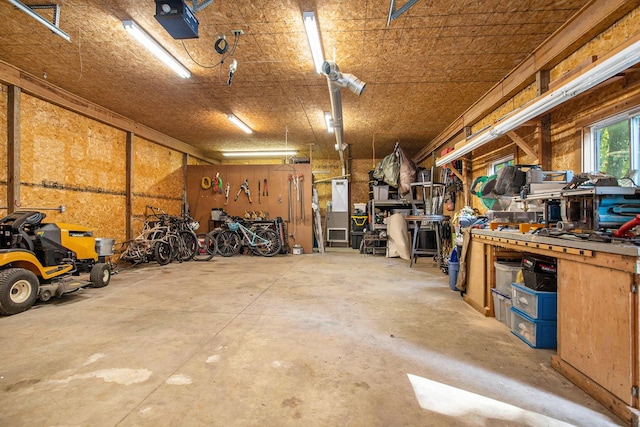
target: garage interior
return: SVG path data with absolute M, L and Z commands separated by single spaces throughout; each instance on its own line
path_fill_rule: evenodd
M 115 0 L 107 3 L 84 0 L 0 1 L 0 135 L 5 155 L 0 157 L 0 216 L 35 210 L 46 215 L 43 223 L 83 225 L 96 237 L 115 241 L 109 287 L 84 287 L 1 318 L 0 425 L 554 425 L 596 426 L 638 425 L 640 362 L 637 240 L 632 229 L 618 235 L 595 207 L 572 218 L 577 196 L 544 196 L 543 234 L 504 227 L 465 228 L 460 216 L 498 218 L 499 202 L 476 188 L 505 165 L 565 173 L 566 184 L 581 173 L 614 169 L 616 162 L 600 163 L 591 135 L 622 121 L 628 124 L 628 158 L 621 169 L 636 189 L 640 130 L 640 1 L 569 0 L 508 2 L 467 0 L 313 1 Z M 255 221 L 280 219 L 285 225 L 283 252 L 267 258 L 246 252 L 205 262 L 127 263 L 117 257 L 139 235 L 151 208 L 176 216 L 188 213 L 205 234 L 226 226 L 214 213 Z M 557 269 L 557 310 L 553 314 L 553 344 L 535 346 L 502 321 L 495 290 L 501 262 L 523 263 L 533 258 L 552 259 Z M 408 191 L 372 177 L 379 164 L 399 152 L 419 168 Z M 414 254 L 419 229 L 434 221 L 437 253 Z M 176 72 L 156 58 L 132 34 L 138 29 L 180 64 Z M 391 218 L 398 207 L 407 244 L 402 255 L 391 254 Z M 439 183 L 448 196 L 440 212 L 429 211 L 424 181 L 429 181 L 430 202 Z M 23 266 L 15 257 L 29 248 L 3 247 L 0 252 L 3 269 Z M 0 272 L 0 311 L 12 300 L 7 275 Z M 320 58 L 315 58 L 306 26 L 318 30 Z M 610 209 L 634 218 L 633 201 Z M 578 241 L 578 229 L 587 229 L 601 240 Z M 453 247 L 460 256 L 458 280 L 451 269 Z M 353 227 L 362 217 L 366 225 L 359 243 Z M 527 209 L 527 194 L 514 196 Z M 342 182 L 347 190 L 335 198 Z

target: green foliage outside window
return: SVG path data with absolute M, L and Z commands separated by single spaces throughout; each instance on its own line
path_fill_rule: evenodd
M 629 124 L 628 120 L 624 120 L 601 128 L 596 131 L 596 139 L 598 150 L 598 157 L 599 171 L 608 173 L 620 179 L 629 172 L 631 161 L 631 149 L 629 133 Z

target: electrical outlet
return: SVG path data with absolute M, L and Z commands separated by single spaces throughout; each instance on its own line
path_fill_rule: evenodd
M 244 34 L 243 30 L 233 30 L 231 31 L 234 36 L 244 35 L 242 34 Z

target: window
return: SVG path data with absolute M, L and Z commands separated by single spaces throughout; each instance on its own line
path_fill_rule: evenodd
M 629 176 L 635 180 L 636 171 L 640 168 L 640 111 L 636 109 L 631 112 L 611 117 L 596 123 L 585 129 L 584 136 L 583 161 L 583 172 L 605 172 L 619 178 Z
M 513 166 L 514 164 L 514 157 L 515 156 L 511 155 L 497 160 L 491 163 L 489 167 L 487 172 L 488 176 L 490 176 L 498 173 L 499 170 L 506 166 Z

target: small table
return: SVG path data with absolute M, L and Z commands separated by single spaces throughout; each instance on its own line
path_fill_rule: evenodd
M 418 255 L 436 255 L 440 254 L 441 246 L 439 229 L 438 224 L 439 223 L 449 219 L 449 216 L 439 215 L 408 215 L 405 219 L 409 224 L 413 224 L 413 234 L 410 263 L 410 268 L 415 263 Z M 427 223 L 436 224 L 435 228 L 436 236 L 436 249 L 432 249 L 418 248 L 418 234 L 422 223 Z

